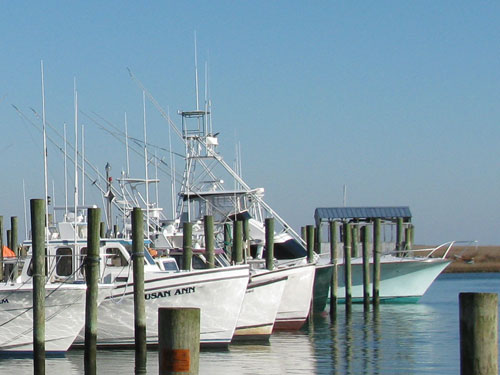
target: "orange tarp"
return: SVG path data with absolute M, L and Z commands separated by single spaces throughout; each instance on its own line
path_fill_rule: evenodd
M 15 253 L 10 249 L 6 246 L 4 245 L 2 250 L 4 259 L 5 258 L 12 257 L 16 257 Z

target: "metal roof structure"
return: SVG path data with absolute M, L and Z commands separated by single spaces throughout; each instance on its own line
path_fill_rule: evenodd
M 399 207 L 343 207 L 321 208 L 316 208 L 314 216 L 316 223 L 327 221 L 340 220 L 363 219 L 370 219 L 377 218 L 389 220 L 393 220 L 398 218 L 402 218 L 408 221 L 411 219 L 412 215 L 408 206 L 401 206 Z

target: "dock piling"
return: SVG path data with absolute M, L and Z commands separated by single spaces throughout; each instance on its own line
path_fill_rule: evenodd
M 363 301 L 365 310 L 369 308 L 370 300 L 370 283 L 369 258 L 370 254 L 369 243 L 370 231 L 368 226 L 363 226 L 361 229 L 362 248 L 363 266 Z
M 190 272 L 192 265 L 192 231 L 193 223 L 189 222 L 184 222 L 183 227 L 183 260 L 182 269 Z
M 274 218 L 265 218 L 265 228 L 266 262 L 266 270 L 274 270 Z
M 337 252 L 338 243 L 337 242 L 337 224 L 334 220 L 329 222 L 330 242 L 330 255 L 332 267 L 332 275 L 330 289 L 330 315 L 333 316 L 336 314 L 337 302 L 338 280 Z
M 495 293 L 459 293 L 459 300 L 460 340 L 460 366 L 462 375 L 468 374 L 489 375 L 498 374 L 498 295 Z
M 34 373 L 38 375 L 45 375 L 45 201 L 42 199 L 31 199 L 30 204 L 31 217 L 32 239 L 33 280 L 33 345 Z
M 314 261 L 314 256 L 315 236 L 315 229 L 313 225 L 307 225 L 306 228 L 306 235 L 307 255 L 307 262 L 309 263 L 313 263 Z
M 200 326 L 200 308 L 158 308 L 159 363 L 159 374 L 189 374 L 196 375 L 199 371 Z
M 209 215 L 204 215 L 204 227 L 205 247 L 207 259 L 208 268 L 214 268 L 215 266 L 214 240 L 214 227 L 213 216 Z
M 101 213 L 99 208 L 88 208 L 88 216 L 87 254 L 85 258 L 85 272 L 87 288 L 86 292 L 85 315 L 85 341 L 84 364 L 85 374 L 97 374 L 97 368 L 96 358 L 97 350 L 97 309 L 99 269 L 100 222 Z
M 352 284 L 351 261 L 351 248 L 352 236 L 351 224 L 345 222 L 343 225 L 344 239 L 343 237 L 344 245 L 344 277 L 345 293 L 345 297 L 346 311 L 350 309 L 352 302 Z
M 380 260 L 381 250 L 380 233 L 381 223 L 379 218 L 374 218 L 374 229 L 373 252 L 373 291 L 372 300 L 374 305 L 378 305 L 380 301 Z
M 233 224 L 233 258 L 234 264 L 241 264 L 243 261 L 243 225 L 242 221 L 238 220 L 236 220 Z
M 134 299 L 134 320 L 135 342 L 135 374 L 146 374 L 146 368 L 147 355 L 146 328 L 145 298 L 144 287 L 144 228 L 143 213 L 140 207 L 134 207 L 132 213 L 132 248 L 134 288 L 133 287 Z

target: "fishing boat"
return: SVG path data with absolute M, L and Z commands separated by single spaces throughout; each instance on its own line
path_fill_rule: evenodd
M 402 303 L 417 302 L 425 293 L 435 280 L 452 261 L 446 258 L 452 247 L 457 241 L 452 241 L 430 249 L 402 250 L 382 255 L 380 259 L 380 283 L 379 294 L 381 302 L 398 302 Z M 357 257 L 352 259 L 351 264 L 352 286 L 351 291 L 353 302 L 363 302 L 363 269 L 362 258 Z M 343 259 L 338 263 L 338 302 L 345 302 L 345 280 Z M 371 268 L 373 266 L 373 258 L 369 258 Z M 419 253 L 423 256 L 414 255 Z M 370 284 L 370 293 L 372 287 Z

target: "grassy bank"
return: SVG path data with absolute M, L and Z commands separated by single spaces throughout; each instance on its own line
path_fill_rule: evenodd
M 443 271 L 446 273 L 482 272 L 500 272 L 500 246 L 476 246 L 478 247 L 470 246 L 465 247 L 463 246 L 454 246 L 447 256 L 453 262 Z M 444 249 L 441 253 L 437 253 L 436 256 L 441 256 L 444 252 Z

